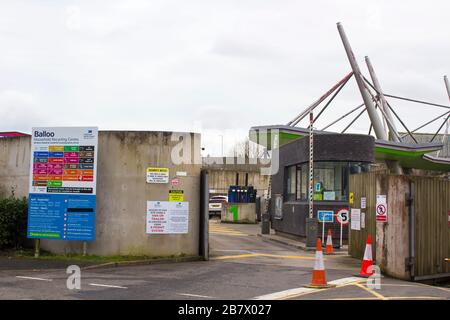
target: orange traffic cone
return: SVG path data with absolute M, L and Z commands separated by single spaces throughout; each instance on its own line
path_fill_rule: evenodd
M 368 272 L 368 267 L 373 265 L 372 252 L 372 244 L 371 235 L 369 234 L 367 239 L 366 246 L 362 263 L 361 269 L 359 275 L 359 276 L 364 277 L 369 277 L 369 276 L 373 275 L 374 271 Z
M 312 275 L 312 279 L 311 284 L 306 287 L 315 288 L 328 288 L 333 286 L 327 284 L 326 275 L 323 258 L 322 246 L 320 238 L 318 238 L 316 244 L 315 262 L 314 269 Z
M 334 252 L 332 242 L 332 236 L 331 231 L 332 230 L 328 229 L 328 233 L 326 242 L 326 246 L 325 253 L 326 255 L 330 255 L 334 254 Z

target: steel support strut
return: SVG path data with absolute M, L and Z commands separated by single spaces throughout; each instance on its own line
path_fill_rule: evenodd
M 394 141 L 399 142 L 398 134 L 397 129 L 395 125 L 394 120 L 387 105 L 387 103 L 379 82 L 372 65 L 370 60 L 368 56 L 366 56 L 365 59 L 369 72 L 375 88 L 378 93 L 380 101 L 380 110 L 384 110 L 383 114 L 386 118 L 387 125 L 389 129 L 389 139 Z
M 292 120 L 286 124 L 289 126 L 294 126 L 299 122 L 311 112 L 332 93 L 342 85 L 346 83 L 350 78 L 353 74 L 353 72 L 351 72 L 348 74 L 330 89 L 316 101 Z
M 370 119 L 373 126 L 376 137 L 383 140 L 388 140 L 387 135 L 383 128 L 382 124 L 380 120 L 370 97 L 367 92 L 362 79 L 361 72 L 352 50 L 345 32 L 341 23 L 337 23 L 337 27 L 341 38 L 349 61 L 353 71 L 354 75 L 356 81 L 368 113 Z

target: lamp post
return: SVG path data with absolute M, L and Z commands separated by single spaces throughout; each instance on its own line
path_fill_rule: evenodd
M 221 138 L 221 155 L 223 158 L 224 154 L 223 143 L 224 139 L 223 141 L 223 135 L 219 135 Z

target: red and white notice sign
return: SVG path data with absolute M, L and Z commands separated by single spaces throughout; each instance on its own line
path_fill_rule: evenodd
M 448 225 L 450 228 L 450 209 L 448 212 Z
M 386 222 L 387 220 L 388 209 L 387 206 L 386 195 L 377 195 L 376 198 L 376 221 L 379 222 Z
M 178 178 L 173 178 L 171 181 L 171 185 L 174 186 L 178 186 L 180 183 L 180 179 Z

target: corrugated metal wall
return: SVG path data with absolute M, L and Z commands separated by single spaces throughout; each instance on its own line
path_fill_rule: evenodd
M 414 277 L 425 278 L 450 273 L 450 262 L 444 260 L 450 257 L 450 228 L 448 220 L 448 213 L 450 209 L 450 181 L 432 177 L 411 177 L 388 175 L 384 173 L 369 172 L 350 176 L 350 192 L 354 192 L 354 204 L 350 207 L 361 208 L 360 197 L 367 197 L 367 209 L 365 209 L 366 228 L 360 231 L 350 230 L 349 245 L 349 254 L 355 258 L 362 259 L 368 232 L 372 235 L 373 243 L 375 243 L 376 235 L 376 225 L 375 210 L 377 189 L 380 194 L 388 194 L 389 203 L 396 202 L 395 197 L 400 197 L 399 202 L 404 202 L 406 192 L 396 192 L 394 188 L 386 188 L 386 181 L 400 179 L 409 179 L 403 183 L 413 182 L 415 186 L 415 198 L 414 202 L 415 216 L 415 262 Z M 394 228 L 383 237 L 394 237 L 396 241 L 407 244 L 409 240 L 408 233 L 402 234 L 392 234 L 396 229 Z M 390 205 L 388 214 L 399 214 L 401 208 Z M 376 256 L 376 245 L 372 245 L 374 261 Z M 396 248 L 382 248 L 387 252 Z M 408 258 L 408 253 L 404 252 L 406 256 L 401 258 Z M 408 223 L 407 219 L 400 223 Z M 405 203 L 405 210 L 408 210 Z
M 415 221 L 416 225 L 416 237 L 415 246 L 416 250 L 415 265 L 415 276 L 426 276 L 450 272 L 450 262 L 446 262 L 444 258 L 450 258 L 450 228 L 448 224 L 448 212 L 450 209 L 450 181 L 434 178 L 416 177 L 414 180 L 416 187 L 416 198 L 415 205 L 416 217 Z
M 350 234 L 349 239 L 349 253 L 352 257 L 360 259 L 364 256 L 364 253 L 367 237 L 370 232 L 373 244 L 375 242 L 376 223 L 375 218 L 376 194 L 376 173 L 374 172 L 350 175 L 349 186 L 349 191 L 354 193 L 354 203 L 350 205 L 350 208 L 361 208 L 361 197 L 366 197 L 367 204 L 365 209 L 360 210 L 365 213 L 365 227 L 359 231 L 355 230 L 351 230 L 349 225 L 349 229 Z M 376 258 L 376 247 L 373 245 L 373 257 Z

